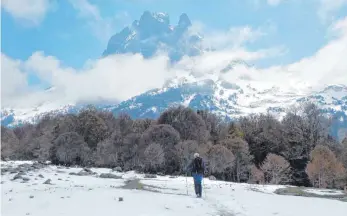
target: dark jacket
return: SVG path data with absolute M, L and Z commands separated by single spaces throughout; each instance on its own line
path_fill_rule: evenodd
M 198 171 L 195 166 L 195 162 L 194 164 L 195 159 L 193 159 L 189 164 L 186 169 L 187 173 L 190 172 L 192 174 L 204 174 L 205 172 L 205 164 L 202 158 L 202 170 Z

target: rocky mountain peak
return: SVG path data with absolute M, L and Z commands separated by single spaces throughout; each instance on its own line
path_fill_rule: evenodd
M 168 55 L 172 61 L 179 60 L 183 55 L 194 56 L 202 53 L 201 38 L 199 34 L 188 34 L 188 29 L 192 24 L 187 14 L 184 13 L 180 16 L 178 24 L 175 26 L 170 25 L 170 19 L 168 13 L 144 11 L 139 20 L 135 20 L 129 28 L 128 26 L 110 38 L 107 49 L 104 51 L 103 55 L 105 56 L 113 54 L 132 53 L 141 53 L 145 58 L 153 56 L 161 47 L 165 47 L 169 51 Z
M 186 13 L 182 13 L 184 14 L 181 14 L 179 19 L 178 26 L 179 27 L 183 28 L 187 28 L 191 26 L 192 24 L 187 14 Z

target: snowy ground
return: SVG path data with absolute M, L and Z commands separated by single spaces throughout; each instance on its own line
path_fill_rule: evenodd
M 193 190 L 193 183 L 191 178 L 177 177 L 179 178 L 159 177 L 152 179 L 147 179 L 142 175 L 131 172 L 125 173 L 113 172 L 109 169 L 90 169 L 96 173 L 86 176 L 69 175 L 72 172 L 79 173 L 82 168 L 67 168 L 51 166 L 26 172 L 23 176 L 28 178 L 12 180 L 17 173 L 4 172 L 1 176 L 1 216 L 20 216 L 29 215 L 33 216 L 78 215 L 88 216 L 105 215 L 153 216 L 180 215 L 198 216 L 209 215 L 231 216 L 235 215 L 246 216 L 298 216 L 305 215 L 324 216 L 329 215 L 340 216 L 346 216 L 347 210 L 347 202 L 320 198 L 312 198 L 280 195 L 274 194 L 275 190 L 284 186 L 266 186 L 230 183 L 217 181 L 204 180 L 204 194 L 202 199 L 195 198 Z M 118 176 L 122 176 L 122 179 L 107 179 L 97 177 L 102 173 L 111 173 Z M 20 162 L 1 162 L 1 168 L 16 167 Z M 43 184 L 47 179 L 51 179 L 51 184 Z M 309 192 L 324 193 L 320 190 L 314 191 Z M 188 196 L 187 194 L 186 179 L 188 184 Z M 118 201 L 121 196 L 124 201 Z M 138 183 L 135 179 L 140 179 Z

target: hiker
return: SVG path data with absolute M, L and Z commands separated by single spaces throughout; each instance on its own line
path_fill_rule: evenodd
M 187 171 L 190 171 L 193 177 L 194 181 L 195 192 L 198 198 L 202 196 L 202 181 L 205 170 L 205 165 L 202 159 L 199 155 L 198 153 L 194 153 L 194 158 L 188 166 Z

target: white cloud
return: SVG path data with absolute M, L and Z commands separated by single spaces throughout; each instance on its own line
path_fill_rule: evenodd
M 267 3 L 272 6 L 276 6 L 280 4 L 280 3 L 284 1 L 285 0 L 267 0 Z
M 276 56 L 280 52 L 275 48 L 264 49 L 251 52 L 241 47 L 239 47 L 212 52 L 207 52 L 200 56 L 190 58 L 186 57 L 175 66 L 171 66 L 166 55 L 159 54 L 151 59 L 144 59 L 139 55 L 115 55 L 100 59 L 87 61 L 83 69 L 76 69 L 63 66 L 59 60 L 53 56 L 48 56 L 41 52 L 35 52 L 31 57 L 24 61 L 15 61 L 2 54 L 2 107 L 17 106 L 30 106 L 49 101 L 55 101 L 63 104 L 80 101 L 87 101 L 91 102 L 100 99 L 115 101 L 125 100 L 142 93 L 153 88 L 162 87 L 168 78 L 178 75 L 186 74 L 192 71 L 199 76 L 212 73 L 232 82 L 242 81 L 244 77 L 248 77 L 248 82 L 269 88 L 276 86 L 292 89 L 299 91 L 306 90 L 311 87 L 316 89 L 331 84 L 347 84 L 347 63 L 343 58 L 347 53 L 347 17 L 334 24 L 331 28 L 335 37 L 315 54 L 288 65 L 279 65 L 259 70 L 246 68 L 242 66 L 237 66 L 229 73 L 221 74 L 220 70 L 229 64 L 231 60 L 240 59 L 251 61 Z M 26 77 L 28 73 L 33 73 L 43 81 L 55 87 L 54 91 L 46 92 L 32 88 L 26 84 Z M 241 30 L 241 35 L 249 35 Z
M 344 57 L 347 56 L 347 16 L 345 18 L 337 22 L 331 27 L 331 31 L 333 31 L 335 36 L 329 43 L 324 46 L 313 55 L 302 59 L 300 61 L 287 65 L 272 66 L 272 67 L 260 70 L 259 76 L 254 76 L 260 81 L 270 81 L 274 84 L 281 87 L 287 87 L 293 89 L 307 91 L 316 90 L 320 90 L 328 85 L 337 84 L 347 84 L 347 63 Z
M 275 7 L 286 1 L 289 1 L 287 0 L 248 0 L 252 5 L 254 7 L 257 9 L 262 5 L 264 5 L 262 4 L 268 5 L 272 7 Z M 290 0 L 292 1 L 294 0 Z
M 196 63 L 199 65 L 198 70 L 212 68 L 236 58 L 242 58 L 246 60 L 251 60 L 265 57 L 268 54 L 266 50 L 258 52 L 249 52 L 240 49 L 228 51 L 207 53 L 202 56 L 186 59 L 176 66 L 171 68 L 167 55 L 159 55 L 150 59 L 145 59 L 140 55 L 116 55 L 92 61 L 88 61 L 83 69 L 79 70 L 63 66 L 59 60 L 52 56 L 47 56 L 41 52 L 35 52 L 30 58 L 25 61 L 19 61 L 11 60 L 3 54 L 2 58 L 8 60 L 3 62 L 5 68 L 9 68 L 9 70 L 3 70 L 5 74 L 1 81 L 5 83 L 16 78 L 6 75 L 16 71 L 16 76 L 22 74 L 35 73 L 43 82 L 48 83 L 55 88 L 54 91 L 45 92 L 31 89 L 28 85 L 23 85 L 23 83 L 9 83 L 6 88 L 15 90 L 12 86 L 22 86 L 29 93 L 25 95 L 22 94 L 14 95 L 15 92 L 2 95 L 2 107 L 15 106 L 32 106 L 49 101 L 58 101 L 61 105 L 81 101 L 87 101 L 92 102 L 100 99 L 112 101 L 122 101 L 154 88 L 162 87 L 167 80 L 187 69 L 188 65 Z
M 241 59 L 247 62 L 251 62 L 252 61 L 266 58 L 270 58 L 277 50 L 269 49 L 259 50 L 255 52 L 251 52 L 246 50 L 242 48 L 235 48 L 237 49 L 221 50 L 222 51 L 207 52 L 200 56 L 192 57 L 185 57 L 178 63 L 174 66 L 176 70 L 177 69 L 185 71 L 192 72 L 196 74 L 217 73 L 231 62 L 231 61 Z
M 74 9 L 78 11 L 79 15 L 80 16 L 84 18 L 91 18 L 97 20 L 102 20 L 99 10 L 96 5 L 91 4 L 88 0 L 68 0 L 70 3 L 74 8 Z
M 262 26 L 257 28 L 254 28 L 250 26 L 245 26 L 233 27 L 226 31 L 211 29 L 207 28 L 203 23 L 197 21 L 193 21 L 192 25 L 189 29 L 190 33 L 203 33 L 203 44 L 205 48 L 215 49 L 220 50 L 228 50 L 242 47 L 247 44 L 252 43 L 269 34 L 271 34 L 276 31 L 276 27 L 271 23 L 266 24 L 266 26 Z
M 329 43 L 318 51 L 315 55 L 305 58 L 298 62 L 288 66 L 288 70 L 292 72 L 294 76 L 298 75 L 303 79 L 308 81 L 313 87 L 319 87 L 323 85 L 336 84 L 336 83 L 347 84 L 347 62 L 344 57 L 347 56 L 347 16 L 343 19 L 338 21 L 332 26 L 332 30 L 336 32 L 336 38 Z
M 3 72 L 2 83 L 8 83 L 6 86 L 1 87 L 11 90 L 2 95 L 2 106 L 22 106 L 26 104 L 30 106 L 48 101 L 58 101 L 62 104 L 87 100 L 88 101 L 93 101 L 101 98 L 112 101 L 119 100 L 123 100 L 153 88 L 162 86 L 168 75 L 167 73 L 168 58 L 161 56 L 145 61 L 141 55 L 134 55 L 112 56 L 105 58 L 88 62 L 84 69 L 79 70 L 62 66 L 59 60 L 54 57 L 45 55 L 41 52 L 36 52 L 28 59 L 22 62 L 10 60 L 6 56 L 2 55 L 3 64 L 4 68 Z M 14 77 L 19 77 L 22 81 L 22 74 L 26 74 L 30 72 L 35 73 L 41 80 L 54 86 L 55 90 L 50 92 L 42 93 L 42 91 L 35 91 L 27 85 L 22 85 L 22 82 L 9 83 L 12 80 L 18 80 Z M 29 90 L 28 95 L 19 94 L 14 96 L 15 87 L 22 86 Z
M 232 47 L 238 47 L 242 46 L 247 42 L 253 42 L 263 35 L 265 35 L 265 33 L 260 30 L 259 29 L 255 30 L 248 26 L 244 27 L 237 27 L 229 29 L 227 32 L 213 32 L 209 35 L 205 35 L 205 40 L 204 42 L 209 44 L 209 47 L 212 47 L 218 49 L 224 48 L 225 49 L 229 49 Z
M 98 39 L 103 42 L 107 42 L 114 33 L 114 30 L 121 25 L 125 24 L 130 22 L 130 18 L 128 12 L 120 12 L 112 17 L 106 17 L 102 16 L 99 9 L 96 5 L 91 3 L 87 0 L 69 0 L 70 3 L 77 12 L 78 10 L 78 16 L 83 19 L 87 20 L 87 26 Z
M 11 14 L 14 18 L 26 24 L 34 25 L 35 26 L 41 23 L 50 7 L 52 2 L 52 0 L 2 0 L 1 3 L 1 7 L 6 11 Z
M 254 86 L 269 88 L 275 86 L 292 91 L 304 92 L 321 89 L 327 85 L 338 84 L 347 84 L 347 62 L 343 56 L 347 56 L 347 17 L 338 21 L 331 26 L 329 34 L 334 36 L 330 42 L 324 46 L 317 52 L 314 55 L 306 57 L 296 62 L 286 65 L 276 65 L 260 70 L 259 69 L 247 68 L 241 65 L 234 67 L 233 70 L 225 74 L 220 74 L 220 77 L 229 81 L 239 83 L 245 77 L 249 78 L 245 81 Z M 193 69 L 187 68 L 195 71 L 202 71 L 202 73 L 213 70 L 218 72 L 229 63 L 229 59 L 225 53 L 219 53 L 219 55 L 206 56 L 193 64 Z M 234 53 L 236 58 L 239 56 L 245 59 L 252 60 L 271 57 L 282 52 L 276 49 L 269 49 L 261 51 L 252 54 L 248 52 L 241 54 L 243 52 Z
M 323 22 L 327 22 L 335 20 L 334 13 L 339 10 L 343 7 L 347 5 L 347 0 L 319 0 L 319 5 L 318 14 L 320 18 L 321 18 Z
M 25 91 L 27 84 L 27 78 L 26 74 L 22 72 L 20 66 L 21 66 L 19 61 L 16 61 L 9 58 L 3 54 L 1 54 L 1 99 L 5 98 L 18 97 L 18 95 L 22 95 Z

